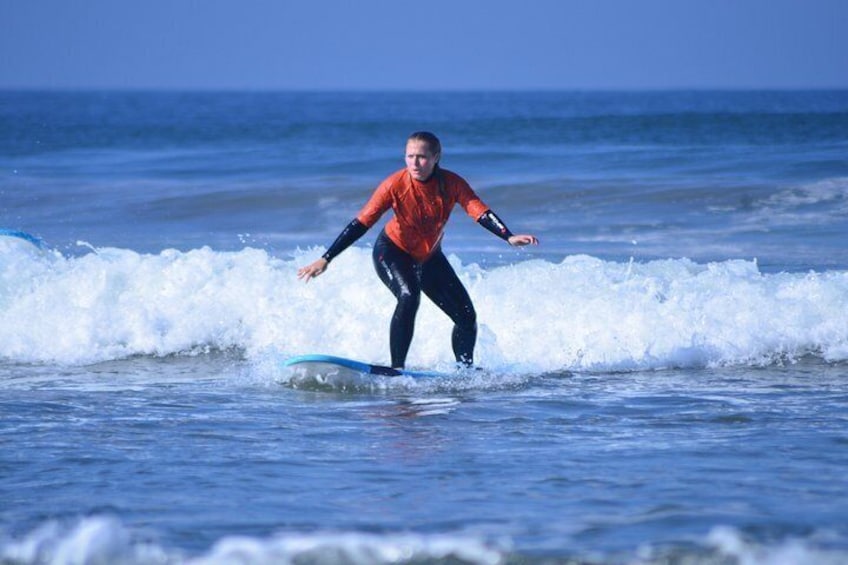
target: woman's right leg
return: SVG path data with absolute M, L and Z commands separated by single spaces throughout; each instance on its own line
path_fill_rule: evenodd
M 397 304 L 390 325 L 390 349 L 393 368 L 403 368 L 414 333 L 415 318 L 420 302 L 421 287 L 420 282 L 420 266 L 406 253 L 393 244 L 383 231 L 376 240 L 372 256 L 375 268 L 380 279 L 390 290 L 397 299 Z
M 453 320 L 452 345 L 456 360 L 460 364 L 469 367 L 473 365 L 474 351 L 477 334 L 476 312 L 467 291 L 440 248 L 422 266 L 422 274 L 421 279 L 422 291 L 443 311 Z

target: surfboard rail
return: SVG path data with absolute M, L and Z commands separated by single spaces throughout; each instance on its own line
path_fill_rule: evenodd
M 47 247 L 46 243 L 40 238 L 24 231 L 12 229 L 0 228 L 0 236 L 15 237 L 26 241 L 34 245 L 40 249 L 46 249 Z
M 326 364 L 335 365 L 365 374 L 392 377 L 407 376 L 417 378 L 427 378 L 446 377 L 446 374 L 433 371 L 423 371 L 402 369 L 401 370 L 381 365 L 373 364 L 333 355 L 317 354 L 303 354 L 286 359 L 282 366 L 289 367 L 302 364 Z

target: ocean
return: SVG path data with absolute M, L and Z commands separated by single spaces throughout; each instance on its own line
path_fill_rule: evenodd
M 44 249 L 16 237 L 0 236 L 0 564 L 511 563 L 821 565 L 848 561 L 848 91 L 466 92 L 70 92 L 2 91 L 0 95 L 0 228 L 25 231 L 45 241 Z M 322 353 L 386 364 L 393 299 L 372 270 L 370 252 L 379 224 L 308 285 L 296 278 L 297 269 L 320 256 L 384 177 L 402 167 L 405 138 L 419 129 L 435 131 L 444 144 L 443 166 L 464 176 L 514 232 L 538 235 L 540 246 L 513 249 L 455 209 L 442 246 L 474 300 L 480 326 L 474 371 L 453 370 L 449 320 L 424 298 L 407 364 L 449 373 L 438 380 L 295 372 L 281 363 L 291 355 Z

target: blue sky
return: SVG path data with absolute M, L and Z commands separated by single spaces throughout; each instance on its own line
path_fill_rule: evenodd
M 848 0 L 432 0 L 414 3 L 381 0 L 0 0 L 0 88 L 269 89 L 361 90 L 366 89 L 652 89 L 675 88 L 848 88 Z

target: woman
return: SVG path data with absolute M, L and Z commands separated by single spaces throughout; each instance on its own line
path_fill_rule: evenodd
M 373 252 L 374 265 L 380 278 L 396 297 L 397 303 L 390 325 L 390 348 L 393 368 L 403 369 L 413 335 L 415 319 L 422 292 L 450 317 L 455 324 L 452 334 L 452 345 L 457 362 L 464 366 L 472 366 L 477 331 L 476 314 L 469 295 L 441 250 L 441 240 L 444 228 L 454 205 L 458 204 L 481 225 L 514 247 L 539 243 L 533 235 L 513 235 L 505 225 L 479 198 L 464 179 L 455 173 L 440 168 L 441 143 L 431 132 L 415 132 L 408 138 L 406 146 L 406 168 L 391 175 L 382 182 L 354 220 L 346 227 L 322 257 L 298 271 L 298 277 L 307 281 L 323 273 L 332 259 L 360 238 L 391 207 L 395 214 L 377 238 Z

